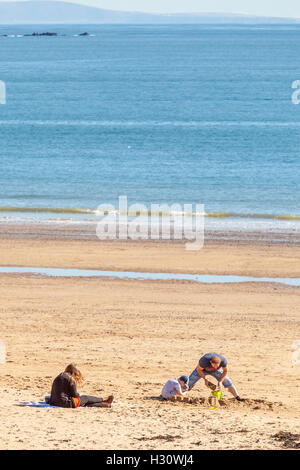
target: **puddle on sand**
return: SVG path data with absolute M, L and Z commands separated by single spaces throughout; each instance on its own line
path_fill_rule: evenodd
M 294 286 L 300 286 L 300 278 L 279 278 L 259 277 L 224 275 L 187 274 L 182 273 L 161 273 L 114 271 L 94 270 L 63 268 L 20 267 L 0 267 L 0 273 L 21 274 L 29 273 L 46 275 L 52 277 L 104 277 L 122 279 L 151 280 L 183 280 L 209 284 L 218 283 L 237 283 L 252 282 L 279 283 Z

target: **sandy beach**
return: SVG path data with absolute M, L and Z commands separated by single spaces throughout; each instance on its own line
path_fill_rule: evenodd
M 0 274 L 1 316 L 2 320 L 1 339 L 7 347 L 7 362 L 0 365 L 0 387 L 2 399 L 0 403 L 0 449 L 281 449 L 299 447 L 299 365 L 292 364 L 292 343 L 300 339 L 299 288 L 269 283 L 215 284 L 210 285 L 175 281 L 145 281 L 74 278 L 53 278 L 35 275 Z M 33 236 L 22 237 L 16 232 L 0 239 L 0 266 L 32 266 L 185 273 L 226 274 L 272 277 L 300 277 L 300 248 L 295 246 L 264 244 L 208 242 L 200 252 L 186 252 L 182 243 L 124 242 L 101 242 L 95 239 L 85 239 Z M 209 392 L 200 381 L 184 401 L 163 403 L 157 400 L 163 385 L 170 378 L 191 373 L 202 354 L 213 351 L 224 354 L 229 362 L 229 373 L 246 403 L 236 403 L 226 392 L 219 408 L 212 410 L 208 403 Z M 116 400 L 112 409 L 43 409 L 17 406 L 23 401 L 43 399 L 50 391 L 52 379 L 70 362 L 75 362 L 86 378 L 80 393 L 104 396 L 114 394 Z
M 174 2 L 128 2 L 126 13 L 116 1 L 107 8 L 100 2 L 29 1 L 20 3 L 0 1 L 1 74 L 0 79 L 1 136 L 0 157 L 0 450 L 107 450 L 110 454 L 119 450 L 300 450 L 300 117 L 300 86 L 297 48 L 290 46 L 299 42 L 300 13 L 283 2 L 244 2 L 241 13 L 233 13 L 233 2 L 210 6 L 206 14 L 200 2 L 184 2 L 177 7 Z M 191 375 L 206 353 L 222 354 L 228 362 L 228 374 L 239 392 L 226 390 L 217 402 L 202 378 L 182 399 L 163 401 L 159 395 L 168 380 Z M 113 407 L 84 408 L 66 409 L 44 405 L 54 379 L 74 362 L 85 378 L 78 393 L 105 398 L 114 395 Z M 193 251 L 185 249 L 202 245 L 204 234 L 204 248 Z

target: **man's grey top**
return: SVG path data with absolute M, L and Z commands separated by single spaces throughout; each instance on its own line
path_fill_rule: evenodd
M 200 358 L 199 363 L 200 367 L 204 369 L 212 367 L 210 362 L 214 356 L 215 356 L 221 359 L 220 367 L 227 367 L 227 361 L 225 357 L 219 354 L 215 353 L 208 353 L 204 355 L 204 356 Z
M 176 395 L 177 391 L 182 392 L 181 386 L 177 378 L 174 378 L 167 381 L 162 390 L 161 394 L 163 397 L 164 398 L 168 399 Z

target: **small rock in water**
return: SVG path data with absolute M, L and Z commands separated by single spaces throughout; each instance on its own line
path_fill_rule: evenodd
M 57 36 L 57 33 L 48 32 L 44 32 L 40 33 L 38 32 L 34 32 L 31 34 L 26 34 L 23 36 L 34 36 L 32 37 L 41 36 Z

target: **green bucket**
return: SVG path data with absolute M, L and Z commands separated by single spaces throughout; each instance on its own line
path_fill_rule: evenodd
M 217 390 L 212 392 L 212 396 L 217 397 L 218 400 L 222 399 L 222 392 L 221 390 Z

